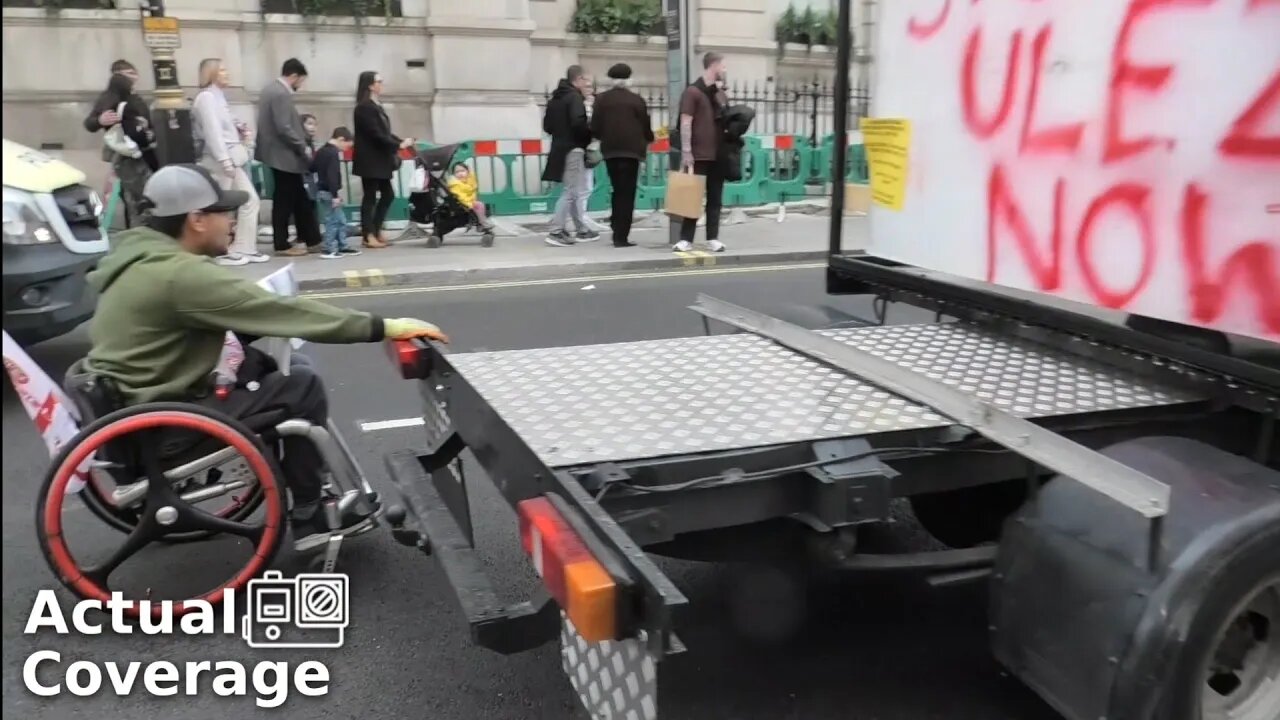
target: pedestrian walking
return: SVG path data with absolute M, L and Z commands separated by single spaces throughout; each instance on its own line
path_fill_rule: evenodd
M 268 84 L 262 91 L 258 105 L 258 138 L 254 157 L 270 170 L 274 186 L 272 210 L 273 243 L 277 254 L 284 256 L 302 256 L 321 242 L 319 227 L 314 204 L 308 197 L 304 177 L 312 164 L 303 123 L 295 104 L 295 94 L 303 85 L 308 75 L 306 67 L 298 60 L 291 58 L 283 64 L 280 77 Z M 295 247 L 288 236 L 291 220 L 296 228 L 297 238 L 305 246 Z
M 649 111 L 644 99 L 628 88 L 633 70 L 627 65 L 620 63 L 609 69 L 608 76 L 613 82 L 613 88 L 602 93 L 595 99 L 592 120 L 592 135 L 600 140 L 601 151 L 612 187 L 612 212 L 613 244 L 617 247 L 631 247 L 635 245 L 629 238 L 633 220 L 640 168 L 646 157 L 648 147 L 654 140 Z
M 366 71 L 359 75 L 354 118 L 354 153 L 352 174 L 361 178 L 363 194 L 361 206 L 361 219 L 363 243 L 365 247 L 376 249 L 386 248 L 389 244 L 383 234 L 383 224 L 394 197 L 391 181 L 400 166 L 399 152 L 413 145 L 414 140 L 410 138 L 402 139 L 393 133 L 389 118 L 381 102 L 385 81 L 378 72 Z
M 224 92 L 230 81 L 230 76 L 222 59 L 210 58 L 202 61 L 199 70 L 200 89 L 193 103 L 192 127 L 199 163 L 212 173 L 224 190 L 237 190 L 246 193 L 247 199 L 237 210 L 234 237 L 227 253 L 216 259 L 220 264 L 234 266 L 268 261 L 268 256 L 257 249 L 257 241 L 260 200 L 248 171 L 250 152 L 246 145 L 251 136 L 248 126 L 232 114 Z
M 560 247 L 572 246 L 575 242 L 587 242 L 598 240 L 601 235 L 589 228 L 581 205 L 588 192 L 586 149 L 591 144 L 591 132 L 584 100 L 585 90 L 591 86 L 592 80 L 581 66 L 575 65 L 570 67 L 547 104 L 543 124 L 543 131 L 551 137 L 551 147 L 542 177 L 543 181 L 562 184 L 562 190 L 553 218 L 551 231 L 546 240 L 549 245 Z M 577 231 L 576 238 L 570 237 L 565 229 L 571 216 Z
M 347 127 L 338 127 L 333 132 L 330 140 L 315 153 L 312 170 L 316 179 L 317 200 L 323 217 L 323 259 L 337 259 L 359 255 L 362 251 L 346 246 L 347 219 L 343 208 L 341 163 L 343 157 L 353 144 L 353 134 Z
M 120 184 L 120 192 L 125 205 L 126 225 L 132 227 L 145 224 L 149 216 L 143 201 L 143 188 L 153 172 L 159 168 L 155 137 L 147 104 L 134 90 L 139 78 L 135 65 L 122 59 L 113 62 L 107 87 L 99 96 L 83 124 L 86 130 L 92 133 L 104 131 L 102 159 L 109 163 Z
M 710 251 L 723 253 L 725 246 L 719 239 L 719 226 L 726 172 L 722 148 L 725 128 L 725 116 L 728 100 L 721 86 L 727 76 L 724 56 L 709 51 L 703 58 L 704 73 L 684 91 L 680 101 L 680 121 L 679 136 L 681 152 L 681 171 L 706 176 L 706 234 Z M 692 249 L 698 222 L 696 218 L 684 218 L 681 228 L 680 241 L 672 248 L 677 252 L 686 252 Z

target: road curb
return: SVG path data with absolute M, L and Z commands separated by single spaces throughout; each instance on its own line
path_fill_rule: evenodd
M 827 257 L 826 251 L 809 251 L 732 255 L 695 251 L 688 253 L 603 262 L 566 263 L 551 265 L 513 266 L 468 269 L 410 270 L 399 272 L 388 272 L 384 270 L 352 270 L 335 277 L 299 279 L 299 291 L 305 292 L 412 286 L 445 286 L 560 279 L 580 275 L 587 276 L 684 269 L 693 270 L 717 267 L 737 267 L 812 262 L 823 260 Z

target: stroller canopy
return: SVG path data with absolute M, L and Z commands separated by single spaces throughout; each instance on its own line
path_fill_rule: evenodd
M 429 172 L 442 172 L 448 169 L 460 144 L 452 144 L 432 147 L 421 151 L 416 158 Z

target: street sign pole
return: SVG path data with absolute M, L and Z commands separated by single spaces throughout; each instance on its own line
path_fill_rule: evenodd
M 196 162 L 190 112 L 179 81 L 174 50 L 180 47 L 180 31 L 178 19 L 165 16 L 163 0 L 141 0 L 140 9 L 144 41 L 150 50 L 156 90 L 152 113 L 152 123 L 156 133 L 158 157 L 162 165 Z
M 690 0 L 664 0 L 664 14 L 667 36 L 667 62 L 669 119 L 667 124 L 670 139 L 669 166 L 672 171 L 679 171 L 681 162 L 680 131 L 680 98 L 690 81 L 689 70 L 689 56 L 693 48 L 692 27 L 690 20 Z M 669 215 L 669 241 L 672 246 L 679 242 L 681 219 Z

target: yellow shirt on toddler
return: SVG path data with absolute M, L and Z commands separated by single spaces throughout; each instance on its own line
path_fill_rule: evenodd
M 469 175 L 466 180 L 461 180 L 451 175 L 447 181 L 447 186 L 450 191 L 463 205 L 469 209 L 474 207 L 478 192 L 478 183 L 474 175 Z

